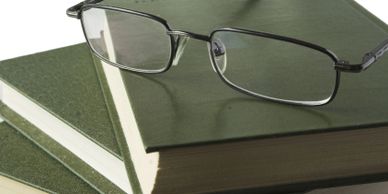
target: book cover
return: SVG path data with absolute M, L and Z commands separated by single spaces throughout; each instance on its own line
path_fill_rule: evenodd
M 90 184 L 103 192 L 131 192 L 130 186 L 120 152 L 106 106 L 90 53 L 85 44 L 71 46 L 0 62 L 1 98 L 4 105 L 3 117 L 12 123 L 24 119 L 26 124 L 16 127 L 41 147 Z
M 249 144 L 250 140 L 273 140 L 278 143 L 298 135 L 316 135 L 315 138 L 335 138 L 330 136 L 338 132 L 342 138 L 349 132 L 359 129 L 374 128 L 362 134 L 381 133 L 381 137 L 388 123 L 387 117 L 388 111 L 386 78 L 388 58 L 383 58 L 367 71 L 360 74 L 343 73 L 339 93 L 335 100 L 331 104 L 321 107 L 299 107 L 279 104 L 249 97 L 233 90 L 222 82 L 211 67 L 205 43 L 193 40 L 188 44 L 178 66 L 174 66 L 166 73 L 154 75 L 139 74 L 115 69 L 104 63 L 102 65 L 112 96 L 110 106 L 118 113 L 116 123 L 122 127 L 128 154 L 141 153 L 158 161 L 159 172 L 165 172 L 163 168 L 171 158 L 163 158 L 164 153 L 173 153 L 180 149 L 190 150 L 194 153 L 205 152 L 207 146 L 216 149 L 217 145 L 222 144 L 240 145 Z M 303 0 L 281 1 L 224 1 L 220 3 L 206 3 L 199 1 L 143 1 L 128 3 L 120 1 L 110 1 L 110 3 L 157 15 L 165 18 L 173 29 L 185 30 L 208 35 L 212 30 L 222 27 L 236 27 L 268 32 L 296 38 L 322 45 L 339 54 L 339 58 L 345 58 L 355 62 L 360 61 L 363 55 L 380 42 L 388 37 L 388 28 L 385 24 L 351 0 L 309 1 Z M 310 172 L 311 180 L 296 180 L 289 182 L 276 183 L 279 187 L 248 188 L 248 191 L 264 192 L 287 190 L 297 191 L 304 187 L 311 189 L 339 184 L 353 184 L 359 181 L 369 181 L 386 177 L 384 173 L 375 172 L 371 174 L 352 174 L 349 168 L 341 174 L 332 168 L 325 178 L 313 177 L 314 170 Z M 193 177 L 180 179 L 170 192 L 177 192 L 190 182 L 194 185 L 200 182 L 207 185 L 209 189 L 216 189 L 211 185 L 197 180 L 206 175 L 193 173 Z M 318 161 L 314 165 L 310 164 L 299 169 L 321 166 L 323 170 L 325 165 Z M 141 160 L 132 156 L 135 168 Z M 142 144 L 142 149 L 131 148 L 132 144 Z M 313 145 L 313 138 L 301 146 Z M 132 136 L 140 136 L 137 143 L 133 142 Z M 337 178 L 330 177 L 330 172 L 337 172 Z M 220 165 L 214 157 L 211 165 Z M 169 184 L 161 179 L 160 187 Z M 136 173 L 141 183 L 143 175 Z M 148 187 L 143 187 L 143 192 L 149 193 Z M 306 152 L 312 157 L 313 149 Z M 329 151 L 329 147 L 316 150 Z M 213 173 L 230 173 L 220 170 Z M 216 180 L 216 174 L 208 175 Z M 275 146 L 269 150 L 277 150 Z M 261 148 L 256 151 L 266 151 Z M 356 158 L 362 157 L 360 153 Z
M 387 124 L 388 111 L 386 77 L 388 58 L 384 57 L 367 71 L 358 74 L 342 73 L 340 90 L 335 100 L 327 106 L 311 108 L 283 105 L 249 97 L 233 90 L 223 83 L 211 67 L 205 43 L 193 40 L 188 44 L 179 64 L 173 67 L 166 73 L 155 75 L 136 74 L 126 71 L 120 71 L 128 94 L 145 147 L 146 151 L 155 151 L 168 147 L 245 139 L 314 132 Z M 145 2 L 127 6 L 159 15 L 165 18 L 174 28 L 207 34 L 213 29 L 227 26 L 246 28 L 294 37 L 321 45 L 337 53 L 339 58 L 344 58 L 358 63 L 364 54 L 388 37 L 388 26 L 382 22 L 351 0 L 312 2 L 303 0 L 283 1 L 227 1 L 217 6 L 218 13 L 204 11 L 215 7 L 201 2 L 176 1 L 172 7 L 172 1 Z M 188 16 L 202 22 L 185 20 Z M 249 11 L 243 8 L 250 4 Z M 246 14 L 235 14 L 240 10 Z M 173 8 L 180 11 L 173 12 Z M 206 20 L 209 17 L 215 18 Z
M 74 174 L 59 162 L 53 158 L 19 132 L 12 126 L 4 121 L 0 123 L 1 150 L 0 148 L 0 177 L 2 176 L 29 186 L 27 186 L 37 188 L 31 190 L 39 190 L 45 193 L 98 193 L 98 191 Z M 2 178 L 0 178 L 0 184 L 4 183 Z M 6 189 L 7 187 L 2 188 L 0 185 L 0 189 Z M 16 185 L 14 187 L 22 187 Z M 17 188 L 11 187 L 11 188 L 15 189 Z

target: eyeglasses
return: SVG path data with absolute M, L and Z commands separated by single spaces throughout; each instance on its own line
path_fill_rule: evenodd
M 213 31 L 209 36 L 185 31 L 171 29 L 164 19 L 147 13 L 99 4 L 102 0 L 92 0 L 79 3 L 67 10 L 68 16 L 80 19 L 87 42 L 93 53 L 105 62 L 126 70 L 142 73 L 159 73 L 166 72 L 172 66 L 177 65 L 187 42 L 190 38 L 208 42 L 209 54 L 213 69 L 225 83 L 234 89 L 248 95 L 282 103 L 297 105 L 316 106 L 327 104 L 335 98 L 340 82 L 340 72 L 359 72 L 364 71 L 388 50 L 388 40 L 383 41 L 377 48 L 364 55 L 361 64 L 351 64 L 347 61 L 338 59 L 334 53 L 318 45 L 288 37 L 267 33 L 235 28 L 224 28 Z

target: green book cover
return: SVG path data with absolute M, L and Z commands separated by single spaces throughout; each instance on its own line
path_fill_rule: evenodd
M 131 192 L 131 188 L 127 176 L 110 118 L 95 70 L 90 52 L 85 44 L 71 46 L 0 62 L 0 76 L 2 91 L 1 99 L 6 106 L 2 106 L 4 118 L 11 123 L 18 123 L 18 129 L 25 135 L 94 187 L 103 193 L 110 192 L 119 193 L 124 191 Z M 25 124 L 21 125 L 17 121 L 25 119 Z
M 174 162 L 169 156 L 163 157 L 163 153 L 173 153 L 182 148 L 196 152 L 207 146 L 228 143 L 236 145 L 245 144 L 251 140 L 263 140 L 331 132 L 344 132 L 387 125 L 388 105 L 387 97 L 388 93 L 386 72 L 388 71 L 388 57 L 383 58 L 366 71 L 359 74 L 342 73 L 341 84 L 337 97 L 331 104 L 320 107 L 303 107 L 280 104 L 250 97 L 235 91 L 223 83 L 212 69 L 205 42 L 190 40 L 178 65 L 163 74 L 149 75 L 120 71 L 103 63 L 102 68 L 96 63 L 103 73 L 110 91 L 105 92 L 112 117 L 122 135 L 121 141 L 123 152 L 132 153 L 145 152 L 148 158 L 159 158 L 158 173 L 162 174 L 170 169 L 163 169 L 167 161 Z M 280 0 L 246 1 L 225 0 L 221 3 L 204 1 L 174 1 L 170 0 L 125 2 L 118 0 L 104 2 L 110 5 L 116 5 L 156 15 L 166 19 L 171 28 L 203 34 L 209 34 L 212 30 L 223 27 L 236 27 L 268 32 L 300 39 L 321 45 L 337 53 L 339 58 L 343 58 L 358 63 L 364 54 L 388 37 L 388 26 L 351 0 L 342 0 L 316 1 L 298 0 L 284 1 Z M 336 177 L 339 179 L 321 180 L 314 182 L 287 182 L 274 191 L 290 188 L 300 192 L 300 184 L 311 189 L 324 185 L 349 184 L 359 181 L 371 180 L 375 178 L 361 176 L 356 178 L 350 177 Z M 209 183 L 199 181 L 205 174 L 193 173 L 192 177 L 186 177 L 176 182 L 168 191 L 177 193 L 181 185 L 190 184 L 207 185 L 209 190 L 215 188 Z M 132 148 L 132 136 L 139 136 L 142 149 Z M 140 160 L 132 156 L 134 162 L 127 165 L 136 167 Z M 269 192 L 264 188 L 250 190 L 258 192 Z M 143 193 L 150 193 L 149 187 L 143 186 Z M 160 188 L 168 183 L 161 179 Z M 141 185 L 142 175 L 137 173 Z M 379 178 L 385 177 L 380 174 Z
M 1 149 L 0 150 L 0 176 L 5 176 L 25 184 L 30 185 L 38 189 L 48 193 L 98 193 L 95 189 L 78 177 L 32 142 L 15 129 L 12 125 L 11 125 L 3 121 L 0 124 Z
M 222 82 L 210 65 L 206 43 L 194 40 L 190 40 L 177 67 L 173 66 L 168 72 L 156 75 L 136 74 L 126 71 L 120 71 L 127 91 L 146 150 L 155 151 L 169 147 L 253 138 L 325 131 L 336 129 L 357 128 L 374 125 L 383 125 L 387 123 L 388 107 L 387 97 L 388 93 L 386 71 L 388 71 L 388 58 L 384 57 L 366 71 L 358 74 L 342 73 L 340 89 L 336 98 L 331 104 L 320 107 L 300 107 L 284 105 L 250 97 L 235 91 Z M 205 34 L 209 34 L 212 30 L 222 27 L 238 27 L 284 35 L 319 44 L 337 53 L 339 58 L 343 58 L 355 63 L 359 62 L 364 54 L 388 37 L 388 26 L 353 1 L 349 0 L 310 1 L 302 0 L 283 1 L 279 0 L 247 1 L 223 1 L 218 6 L 200 1 L 143 1 L 131 4 L 125 3 L 129 8 L 155 14 L 166 19 L 173 28 Z

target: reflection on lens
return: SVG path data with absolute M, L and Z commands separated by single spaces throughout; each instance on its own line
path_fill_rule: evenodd
M 137 70 L 144 71 L 152 71 L 157 72 L 165 69 L 169 61 L 171 53 L 171 40 L 169 35 L 167 34 L 165 26 L 158 22 L 149 18 L 123 12 L 99 8 L 88 8 L 82 11 L 82 18 L 85 34 L 88 41 L 93 50 L 101 57 L 114 63 Z
M 215 39 L 212 40 L 212 51 L 214 54 L 214 59 L 220 70 L 223 74 L 226 70 L 227 62 L 227 55 L 225 46 L 222 41 L 219 40 L 215 38 Z
M 231 84 L 251 93 L 267 97 L 291 101 L 304 102 L 311 102 L 315 104 L 324 103 L 330 98 L 334 90 L 336 79 L 336 72 L 331 58 L 326 54 L 310 48 L 287 42 L 238 32 L 226 31 L 218 31 L 212 35 L 212 51 L 213 60 L 225 80 Z M 217 45 L 222 45 L 227 58 L 227 65 L 224 60 L 220 60 L 220 56 L 217 53 Z

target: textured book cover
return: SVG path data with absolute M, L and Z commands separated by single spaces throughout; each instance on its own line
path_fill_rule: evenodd
M 71 46 L 0 62 L 0 77 L 2 84 L 2 101 L 8 106 L 2 106 L 4 118 L 11 123 L 18 123 L 17 129 L 57 159 L 87 182 L 103 192 L 111 192 L 120 193 L 124 190 L 131 191 L 125 169 L 109 115 L 95 70 L 90 52 L 84 43 L 79 45 Z M 89 143 L 76 147 L 63 147 L 63 144 L 51 135 L 55 133 L 57 138 L 68 137 L 69 132 Z M 89 154 L 87 149 L 101 153 L 114 163 L 101 162 L 99 158 Z M 42 118 L 35 118 L 34 123 L 26 118 L 31 116 L 35 116 L 40 114 L 46 115 Z M 18 95 L 18 99 L 7 96 L 11 90 Z M 42 133 L 42 128 L 49 130 L 50 134 Z M 61 131 L 56 126 L 63 126 L 67 130 Z M 12 102 L 14 107 L 9 107 L 5 102 Z M 25 102 L 32 105 L 23 107 Z M 95 166 L 105 170 L 100 172 Z M 19 112 L 15 113 L 13 108 L 17 108 Z M 74 151 L 83 151 L 77 155 Z M 88 163 L 87 159 L 91 160 L 94 164 Z M 60 123 L 55 126 L 51 123 Z M 25 122 L 17 122 L 23 119 Z M 69 143 L 77 141 L 73 139 Z M 35 109 L 31 110 L 33 105 Z M 48 115 L 50 120 L 46 119 Z
M 69 170 L 59 162 L 53 158 L 30 140 L 28 139 L 12 126 L 4 121 L 0 123 L 1 150 L 0 148 L 0 176 L 4 176 L 31 186 L 48 193 L 98 193 L 96 190 Z
M 174 66 L 166 73 L 155 75 L 136 74 L 126 71 L 120 71 L 146 150 L 155 151 L 167 147 L 257 138 L 306 133 L 310 133 L 375 126 L 382 126 L 388 124 L 388 89 L 387 84 L 388 58 L 384 57 L 366 71 L 358 74 L 342 73 L 341 83 L 337 97 L 330 105 L 319 107 L 300 107 L 284 105 L 250 97 L 235 91 L 223 83 L 211 67 L 205 43 L 191 39 L 188 44 L 178 66 Z M 129 8 L 155 14 L 165 18 L 173 28 L 206 34 L 217 28 L 224 27 L 238 27 L 284 35 L 319 44 L 337 53 L 339 58 L 345 58 L 355 63 L 359 62 L 364 54 L 388 37 L 388 26 L 353 1 L 349 0 L 310 1 L 302 0 L 283 1 L 279 0 L 247 1 L 223 1 L 217 5 L 200 1 L 165 1 L 146 1 L 125 5 Z
M 39 104 L 50 112 L 94 141 L 104 147 L 113 154 L 119 156 L 120 152 L 115 141 L 114 131 L 109 130 L 111 126 L 95 71 L 92 65 L 92 60 L 90 52 L 84 44 L 63 48 L 21 57 L 0 62 L 0 77 L 3 81 L 12 86 L 35 102 Z
M 147 75 L 103 68 L 107 78 L 110 92 L 104 92 L 108 96 L 112 93 L 113 97 L 107 97 L 110 108 L 117 126 L 121 125 L 125 139 L 121 137 L 123 152 L 132 153 L 128 147 L 134 143 L 129 141 L 133 126 L 137 128 L 144 151 L 151 155 L 157 155 L 160 163 L 159 169 L 163 175 L 163 153 L 173 152 L 182 148 L 193 148 L 227 143 L 244 144 L 245 140 L 273 139 L 311 134 L 320 134 L 326 138 L 330 132 L 338 131 L 345 137 L 348 130 L 384 127 L 375 131 L 383 130 L 388 124 L 388 91 L 387 83 L 388 61 L 387 57 L 383 58 L 366 71 L 359 74 L 343 73 L 339 93 L 335 100 L 329 105 L 320 107 L 301 107 L 279 104 L 249 97 L 233 90 L 222 82 L 211 67 L 205 42 L 190 40 L 178 66 L 174 66 L 166 73 L 154 75 Z M 127 7 L 131 9 L 154 14 L 165 18 L 173 29 L 185 30 L 208 35 L 212 30 L 223 27 L 236 27 L 268 32 L 300 39 L 321 45 L 337 53 L 339 58 L 345 58 L 353 62 L 359 62 L 364 54 L 388 37 L 388 26 L 369 13 L 353 1 L 349 0 L 310 1 L 302 0 L 280 1 L 282 0 L 244 1 L 225 0 L 221 3 L 204 1 L 174 1 L 170 0 L 125 2 L 118 0 L 104 3 Z M 381 178 L 385 176 L 376 172 L 367 176 L 359 176 L 349 173 L 347 177 L 330 178 L 323 180 L 316 177 L 315 182 L 306 181 L 283 183 L 282 188 L 300 188 L 300 184 L 310 188 L 333 184 L 348 184 Z M 205 184 L 212 190 L 212 185 L 199 181 L 203 175 L 193 173 L 192 177 L 177 181 L 173 191 L 190 182 L 194 184 Z M 269 192 L 265 188 L 261 190 L 250 189 L 255 191 Z M 116 92 L 123 86 L 124 91 Z M 123 94 L 126 95 L 127 101 L 123 100 Z M 121 77 L 121 84 L 117 77 Z

